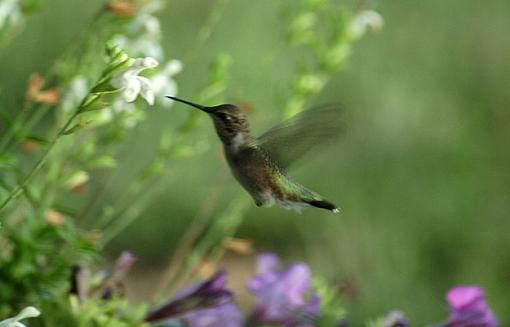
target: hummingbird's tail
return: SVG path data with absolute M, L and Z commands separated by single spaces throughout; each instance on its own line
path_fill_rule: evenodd
M 339 213 L 339 209 L 332 203 L 328 201 L 324 200 L 311 200 L 306 202 L 313 207 L 321 208 L 324 209 L 329 210 L 335 213 Z

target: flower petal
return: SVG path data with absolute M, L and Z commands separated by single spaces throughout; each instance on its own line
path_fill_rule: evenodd
M 484 303 L 484 293 L 482 289 L 478 287 L 465 287 L 461 286 L 451 289 L 447 294 L 447 300 L 451 307 L 456 309 L 460 309 L 467 306 L 473 307 L 472 306 L 480 303 L 480 302 Z
M 158 62 L 155 58 L 151 57 L 144 57 L 142 61 L 142 67 L 145 69 L 149 69 L 157 67 L 159 63 Z
M 177 74 L 182 71 L 183 66 L 181 61 L 174 59 L 168 62 L 164 69 L 165 73 L 171 76 Z
M 277 255 L 273 253 L 262 253 L 264 254 L 260 254 L 257 258 L 257 273 L 259 274 L 272 273 L 276 272 L 279 267 L 280 263 L 280 261 Z
M 371 10 L 365 10 L 357 14 L 353 19 L 350 26 L 351 30 L 352 36 L 357 39 L 362 37 L 366 32 L 369 27 L 373 30 L 379 30 L 383 28 L 384 22 L 383 18 L 378 12 Z
M 473 326 L 486 327 L 497 327 L 499 324 L 494 314 L 485 301 L 484 290 L 477 286 L 460 286 L 452 289 L 448 292 L 446 298 L 449 304 L 450 312 L 446 326 L 457 327 L 469 327 Z
M 159 20 L 153 16 L 149 15 L 146 15 L 144 21 L 144 27 L 148 35 L 155 38 L 159 36 L 161 32 L 161 29 Z
M 285 293 L 291 303 L 299 305 L 303 303 L 302 295 L 308 291 L 309 287 L 309 283 L 311 276 L 310 269 L 306 264 L 302 263 L 298 263 L 288 267 L 282 274 L 281 281 L 285 289 Z
M 32 306 L 30 306 L 25 308 L 15 317 L 19 320 L 27 318 L 36 317 L 40 315 L 40 311 L 36 308 Z
M 185 319 L 188 327 L 239 327 L 243 326 L 243 319 L 242 314 L 238 308 L 232 303 L 226 303 L 213 308 L 194 311 L 191 312 L 186 315 Z
M 142 97 L 146 100 L 148 104 L 152 106 L 154 103 L 154 98 L 155 98 L 153 89 L 152 88 L 152 84 L 150 80 L 144 77 L 139 76 L 137 77 L 140 82 L 141 86 L 141 91 L 140 93 Z
M 199 310 L 222 305 L 231 301 L 233 297 L 232 292 L 226 288 L 226 272 L 219 272 L 208 280 L 185 289 L 179 292 L 175 297 L 165 304 L 158 308 L 149 312 L 145 317 L 145 321 L 150 322 L 154 322 L 178 316 L 187 313 L 192 310 Z
M 130 77 L 125 79 L 125 85 L 123 93 L 122 91 L 122 96 L 126 102 L 134 102 L 139 94 L 142 88 L 141 81 L 136 77 Z
M 259 256 L 258 259 L 257 275 L 248 282 L 247 287 L 256 297 L 255 309 L 251 317 L 255 318 L 257 323 L 282 324 L 286 326 L 312 326 L 319 313 L 319 296 L 312 296 L 306 303 L 304 297 L 310 286 L 310 277 L 311 273 L 309 267 L 303 263 L 296 263 L 289 266 L 283 270 L 277 270 L 279 263 L 279 258 L 273 254 L 267 253 Z

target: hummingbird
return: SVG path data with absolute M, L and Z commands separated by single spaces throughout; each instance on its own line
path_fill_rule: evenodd
M 226 159 L 233 175 L 241 185 L 251 196 L 258 207 L 269 207 L 276 204 L 286 209 L 293 209 L 300 212 L 303 207 L 316 207 L 338 213 L 339 209 L 331 202 L 300 184 L 290 177 L 287 172 L 289 165 L 301 157 L 307 152 L 332 139 L 341 130 L 338 107 L 334 105 L 304 111 L 272 128 L 258 137 L 252 136 L 247 118 L 243 111 L 234 104 L 223 104 L 209 107 L 171 96 L 166 97 L 206 112 L 211 117 L 218 136 L 222 142 Z

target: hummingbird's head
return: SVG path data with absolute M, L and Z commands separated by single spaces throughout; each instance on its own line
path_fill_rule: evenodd
M 226 146 L 232 146 L 236 147 L 248 140 L 250 134 L 248 121 L 247 121 L 246 116 L 237 106 L 230 104 L 224 104 L 211 107 L 202 106 L 188 101 L 173 97 L 167 96 L 168 98 L 190 105 L 207 113 L 213 120 L 217 134 L 225 145 Z

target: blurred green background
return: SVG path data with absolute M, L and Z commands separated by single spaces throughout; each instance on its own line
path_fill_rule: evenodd
M 480 1 L 474 0 L 387 0 L 372 3 L 385 19 L 385 28 L 379 33 L 372 33 L 356 44 L 347 68 L 330 82 L 314 103 L 341 101 L 346 107 L 347 133 L 340 143 L 296 166 L 290 173 L 298 180 L 341 206 L 341 216 L 318 210 L 305 210 L 302 215 L 276 208 L 264 209 L 251 206 L 236 236 L 253 240 L 257 250 L 277 251 L 289 260 L 307 261 L 316 273 L 338 283 L 345 294 L 350 319 L 355 325 L 393 309 L 404 310 L 415 326 L 445 320 L 446 307 L 443 297 L 447 289 L 457 284 L 478 284 L 486 289 L 491 306 L 502 321 L 509 321 L 510 285 L 510 113 L 507 106 L 510 101 L 510 5 L 507 0 Z M 220 23 L 203 48 L 193 52 L 193 43 L 212 6 L 212 0 L 169 1 L 162 19 L 165 38 L 163 43 L 169 57 L 181 59 L 185 69 L 177 78 L 180 97 L 193 98 L 207 79 L 207 67 L 219 52 L 229 53 L 233 58 L 226 98 L 231 101 L 247 101 L 254 109 L 250 116 L 254 131 L 260 132 L 279 121 L 278 104 L 282 103 L 299 49 L 287 47 L 283 41 L 282 9 L 286 2 L 230 0 Z M 168 260 L 189 223 L 200 211 L 221 212 L 241 190 L 230 174 L 220 154 L 220 143 L 205 115 L 197 132 L 190 136 L 212 145 L 202 155 L 174 160 L 163 190 L 140 219 L 131 225 L 108 249 L 112 254 L 127 248 L 139 257 L 139 269 L 156 269 Z M 44 72 L 51 63 L 86 25 L 102 1 L 80 1 L 52 0 L 44 3 L 41 10 L 28 21 L 26 28 L 0 56 L 2 97 L 11 103 L 13 112 L 23 98 L 27 77 L 34 71 Z M 174 106 L 170 109 L 151 108 L 146 121 L 133 131 L 121 159 L 124 164 L 115 174 L 113 193 L 106 195 L 105 203 L 126 185 L 128 178 L 158 146 L 158 130 L 176 128 L 185 118 L 188 107 Z

